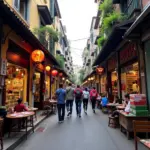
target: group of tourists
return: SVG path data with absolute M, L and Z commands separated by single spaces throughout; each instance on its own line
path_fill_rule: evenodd
M 87 88 L 82 89 L 78 84 L 76 88 L 73 88 L 71 83 L 70 82 L 68 86 L 65 90 L 63 87 L 63 84 L 60 84 L 58 89 L 56 91 L 57 102 L 58 114 L 58 119 L 60 123 L 64 121 L 65 113 L 65 106 L 67 109 L 67 117 L 72 117 L 73 103 L 75 99 L 76 108 L 76 112 L 78 117 L 81 118 L 81 106 L 83 102 L 83 108 L 86 115 L 87 113 L 88 105 L 88 101 L 91 100 L 92 105 L 93 113 L 95 113 L 96 102 L 97 96 L 98 98 L 98 93 L 95 87 L 94 86 L 91 90 L 87 90 L 89 89 Z

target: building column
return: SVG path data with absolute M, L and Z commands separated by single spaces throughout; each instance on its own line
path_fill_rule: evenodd
M 0 18 L 0 56 L 1 60 L 3 56 L 2 57 L 3 50 L 2 52 L 3 46 L 2 47 L 3 42 L 2 44 L 3 32 L 3 20 L 4 19 Z M 4 105 L 5 104 L 6 96 L 6 91 L 5 82 L 4 85 L 0 90 L 0 105 Z M 5 81 L 5 77 L 2 77 L 4 81 Z
M 120 99 L 122 99 L 122 91 L 121 78 L 121 73 L 120 60 L 119 52 L 117 52 L 117 65 L 118 79 L 118 85 L 119 83 L 118 89 L 119 87 L 118 92 Z

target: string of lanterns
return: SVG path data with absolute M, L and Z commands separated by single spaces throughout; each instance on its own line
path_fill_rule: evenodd
M 31 57 L 32 61 L 36 64 L 41 64 L 45 59 L 45 57 L 44 52 L 38 49 L 39 50 L 34 50 L 31 55 Z M 58 76 L 57 75 L 63 79 L 61 80 L 65 80 L 64 76 L 63 78 L 63 73 L 61 72 L 59 73 L 56 69 L 52 69 L 50 65 L 47 65 L 45 68 L 45 69 L 47 72 L 51 72 L 51 75 L 54 77 Z

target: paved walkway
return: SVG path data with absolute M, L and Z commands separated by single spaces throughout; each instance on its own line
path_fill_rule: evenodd
M 119 129 L 113 129 L 108 127 L 108 119 L 107 115 L 105 115 L 99 110 L 96 111 L 96 115 L 92 113 L 91 109 L 88 110 L 88 114 L 87 116 L 83 113 L 81 119 L 76 117 L 75 111 L 73 117 L 69 119 L 66 118 L 65 122 L 62 124 L 58 124 L 56 115 L 49 118 L 42 123 L 33 135 L 29 136 L 28 140 L 23 142 L 16 150 L 134 150 L 134 145 L 133 140 L 127 140 L 126 136 L 122 133 L 121 133 Z M 142 147 L 140 147 L 139 150 L 146 150 Z

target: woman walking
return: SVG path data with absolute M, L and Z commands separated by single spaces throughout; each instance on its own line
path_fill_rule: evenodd
M 90 95 L 87 88 L 85 88 L 83 92 L 83 107 L 85 114 L 87 114 L 88 102 Z

